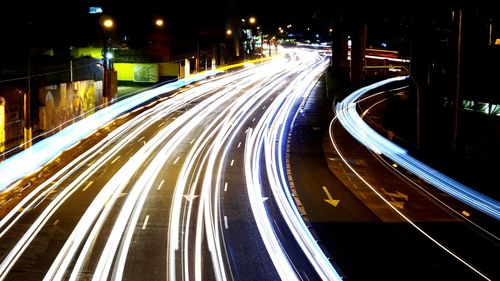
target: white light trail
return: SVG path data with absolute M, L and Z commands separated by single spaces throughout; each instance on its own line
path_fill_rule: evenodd
M 361 118 L 356 110 L 356 104 L 363 95 L 370 91 L 378 88 L 389 83 L 400 81 L 407 77 L 395 77 L 378 82 L 360 89 L 356 91 L 337 104 L 336 109 L 337 114 L 330 124 L 330 140 L 339 156 L 348 168 L 381 199 L 394 211 L 419 232 L 446 252 L 460 262 L 486 280 L 492 280 L 472 265 L 449 249 L 418 226 L 399 210 L 394 206 L 349 164 L 340 151 L 334 140 L 333 133 L 333 124 L 337 118 L 347 131 L 361 143 L 373 151 L 377 154 L 383 154 L 395 162 L 409 170 L 418 176 L 429 172 L 429 170 L 425 169 L 426 165 L 408 155 L 406 151 L 381 136 L 368 126 Z M 410 165 L 404 161 L 399 162 L 402 159 L 414 159 L 408 163 L 413 163 L 415 167 L 409 168 Z M 435 170 L 431 169 L 436 177 L 448 178 Z M 425 167 L 421 172 L 414 171 L 414 169 L 419 169 Z M 460 188 L 460 186 L 456 186 L 453 188 Z M 426 179 L 429 183 L 433 183 Z
M 222 176 L 229 162 L 232 167 L 236 162 L 227 155 L 246 128 L 246 140 L 238 142 L 237 147 L 244 146 L 244 171 L 250 205 L 264 244 L 279 275 L 285 280 L 300 280 L 302 277 L 280 241 L 279 231 L 269 213 L 263 190 L 263 181 L 269 181 L 274 200 L 301 249 L 323 279 L 335 280 L 338 275 L 305 225 L 290 192 L 285 174 L 283 149 L 289 120 L 295 116 L 292 109 L 308 95 L 327 63 L 314 52 L 297 50 L 295 54 L 300 60 L 288 62 L 279 59 L 214 79 L 160 101 L 158 105 L 145 111 L 115 130 L 96 146 L 83 154 L 30 194 L 10 213 L 0 221 L 0 238 L 33 206 L 40 203 L 48 193 L 61 186 L 68 177 L 79 173 L 75 180 L 61 190 L 29 228 L 0 265 L 0 280 L 6 277 L 10 269 L 42 228 L 59 208 L 76 190 L 88 188 L 92 176 L 106 164 L 114 163 L 122 165 L 96 196 L 83 214 L 45 276 L 44 280 L 58 280 L 66 278 L 77 280 L 91 258 L 98 258 L 93 280 L 122 280 L 129 250 L 135 231 L 147 227 L 149 216 L 141 212 L 152 188 L 160 190 L 166 180 L 158 178 L 160 171 L 167 163 L 182 164 L 174 191 L 170 211 L 167 253 L 167 275 L 170 280 L 177 280 L 181 276 L 186 280 L 204 280 L 202 269 L 202 241 L 207 243 L 216 280 L 234 279 L 226 251 L 224 232 L 227 227 L 227 217 L 221 214 L 221 190 L 227 191 L 227 185 Z M 132 98 L 126 103 L 116 103 L 99 113 L 105 124 L 132 107 L 143 102 Z M 119 156 L 120 150 L 128 144 L 144 141 L 144 130 L 162 123 L 159 129 L 130 159 Z M 111 215 L 117 207 L 117 202 L 123 202 L 102 249 L 96 250 L 94 245 Z M 73 130 L 84 130 L 74 125 L 52 139 L 74 146 Z M 101 119 L 89 118 L 87 122 L 75 123 L 87 127 L 87 132 L 79 135 L 87 135 L 101 127 Z M 169 90 L 170 85 L 148 91 L 140 95 L 147 100 Z M 190 146 L 185 157 L 177 151 L 189 142 Z M 200 78 L 193 77 L 179 82 L 178 87 Z M 167 123 L 165 117 L 175 112 L 177 116 Z M 259 110 L 265 110 L 263 116 L 252 120 Z M 252 121 L 257 124 L 254 129 L 245 127 Z M 180 261 L 182 272 L 176 272 L 176 266 Z M 264 172 L 261 168 L 262 159 L 266 163 Z M 180 157 L 174 156 L 174 152 L 185 160 L 178 162 Z M 269 179 L 263 179 L 262 174 L 268 174 Z M 190 243 L 195 240 L 194 250 Z M 188 111 L 183 108 L 193 105 Z M 194 136 L 193 131 L 202 131 Z M 139 176 L 132 182 L 134 174 Z M 198 223 L 193 229 L 191 223 Z
M 194 82 L 204 79 L 221 72 L 217 71 L 207 71 L 209 72 L 197 74 L 157 88 L 151 89 L 118 102 L 111 105 L 98 111 L 84 119 L 74 123 L 57 133 L 35 144 L 31 147 L 9 158 L 4 161 L 0 162 L 0 190 L 3 190 L 16 181 L 34 172 L 44 164 L 53 159 L 61 152 L 69 148 L 82 139 L 90 135 L 98 129 L 125 112 L 166 92 L 172 91 Z
M 336 111 L 338 120 L 351 135 L 368 148 L 378 154 L 382 154 L 412 173 L 421 178 L 442 191 L 445 192 L 468 205 L 500 221 L 500 202 L 499 202 L 464 185 L 450 178 L 409 155 L 407 151 L 378 134 L 363 121 L 356 110 L 356 104 L 357 100 L 370 91 L 392 82 L 400 81 L 406 79 L 406 77 L 394 77 L 362 88 L 354 92 L 336 105 Z
M 283 162 L 284 158 L 282 154 L 286 141 L 285 137 L 287 120 L 293 117 L 292 110 L 296 104 L 309 94 L 316 81 L 326 66 L 326 61 L 315 65 L 315 70 L 301 75 L 289 85 L 282 95 L 277 96 L 254 129 L 248 134 L 247 143 L 254 145 L 253 157 L 246 158 L 245 166 L 252 167 L 254 194 L 262 194 L 262 184 L 257 176 L 261 174 L 259 162 L 261 150 L 264 150 L 264 158 L 270 183 L 269 185 L 279 208 L 291 231 L 302 250 L 313 266 L 320 277 L 325 280 L 341 280 L 341 278 L 323 252 L 306 226 L 291 195 L 286 176 L 286 168 Z M 291 272 L 280 272 L 282 279 L 289 280 L 298 278 L 292 275 L 293 267 L 289 266 Z M 285 266 L 288 261 L 280 260 L 275 266 Z M 253 199 L 262 201 L 262 195 L 257 196 Z M 279 251 L 277 247 L 273 251 Z

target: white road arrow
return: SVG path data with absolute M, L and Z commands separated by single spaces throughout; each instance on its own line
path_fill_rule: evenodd
M 188 195 L 184 195 L 184 198 L 190 202 L 194 199 L 198 197 L 200 195 L 196 195 L 186 194 Z

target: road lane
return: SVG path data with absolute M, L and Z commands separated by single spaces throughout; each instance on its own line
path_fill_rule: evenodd
M 448 196 L 447 200 L 436 200 L 436 198 L 444 198 L 443 194 L 430 197 L 428 192 L 432 187 L 423 185 L 421 181 L 408 179 L 416 177 L 405 172 L 408 176 L 403 177 L 403 173 L 396 173 L 400 168 L 392 162 L 377 162 L 378 154 L 369 152 L 358 143 L 345 135 L 339 125 L 331 128 L 337 157 L 341 156 L 342 164 L 336 164 L 338 168 L 333 170 L 336 175 L 342 174 L 340 166 L 344 166 L 352 175 L 357 184 L 357 189 L 353 183 L 343 182 L 365 204 L 384 221 L 396 221 L 387 211 L 393 210 L 392 214 L 400 217 L 401 223 L 384 226 L 380 223 L 370 228 L 379 230 L 368 237 L 347 231 L 335 231 L 335 240 L 345 240 L 347 235 L 362 241 L 370 239 L 359 248 L 351 244 L 337 252 L 346 258 L 339 259 L 345 261 L 353 258 L 350 252 L 354 250 L 361 253 L 360 264 L 374 272 L 385 272 L 385 262 L 392 259 L 392 254 L 384 254 L 368 255 L 372 252 L 383 252 L 384 248 L 391 253 L 398 251 L 397 257 L 391 262 L 398 273 L 387 277 L 390 280 L 398 280 L 402 274 L 411 273 L 412 278 L 421 279 L 430 276 L 446 279 L 490 279 L 495 280 L 498 274 L 494 260 L 484 258 L 487 253 L 493 257 L 498 250 L 497 223 L 486 223 L 494 228 L 485 230 L 479 226 L 489 220 L 475 214 L 475 220 L 479 219 L 479 224 L 466 219 L 444 203 L 454 199 Z M 365 99 L 363 108 L 358 108 L 361 116 L 366 115 L 372 105 L 377 105 L 381 99 L 388 96 L 384 95 L 374 100 Z M 347 263 L 343 262 L 344 267 L 350 274 L 359 278 L 367 278 L 358 269 Z M 385 201 L 384 212 L 369 198 L 362 199 L 362 194 L 368 194 L 378 202 Z M 390 239 L 392 230 L 397 232 L 396 239 Z M 357 224 L 358 231 L 363 231 L 363 224 Z M 455 205 L 460 211 L 463 207 L 458 207 L 455 201 Z M 352 230 L 357 225 L 351 225 Z M 382 244 L 377 246 L 377 240 Z M 332 245 L 339 244 L 332 241 Z M 414 247 L 409 247 L 413 243 Z
M 7 216 L 1 226 L 5 233 L 4 241 L 9 241 L 0 269 L 2 279 L 45 280 L 71 279 L 118 280 L 160 280 L 168 278 L 178 280 L 226 280 L 263 277 L 273 281 L 279 276 L 286 279 L 305 279 L 336 274 L 309 233 L 288 194 L 286 182 L 279 174 L 283 171 L 283 143 L 288 121 L 326 64 L 325 58 L 312 51 L 294 51 L 304 58 L 297 61 L 275 60 L 213 79 L 162 100 L 154 107 L 146 109 L 111 133 L 108 138 L 76 159 L 62 172 L 46 182 Z M 255 197 L 256 185 L 247 181 L 262 183 L 261 197 Z M 247 264 L 259 264 L 259 270 L 251 271 Z M 256 157 L 257 161 L 250 165 L 248 161 Z M 267 168 L 261 172 L 260 164 Z

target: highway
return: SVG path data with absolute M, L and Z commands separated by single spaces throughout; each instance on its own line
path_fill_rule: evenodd
M 276 58 L 268 62 L 259 62 L 237 71 L 215 77 L 164 95 L 154 89 L 153 95 L 161 97 L 150 104 L 145 100 L 135 103 L 123 114 L 111 115 L 105 126 L 81 123 L 95 132 L 88 139 L 96 138 L 95 145 L 88 147 L 83 142 L 66 145 L 67 152 L 54 154 L 55 159 L 69 159 L 43 181 L 26 187 L 30 192 L 18 199 L 0 222 L 0 280 L 240 280 L 245 279 L 282 280 L 340 280 L 340 276 L 309 231 L 289 191 L 285 161 L 286 142 L 291 120 L 327 65 L 329 59 L 314 51 L 294 50 L 291 59 Z M 115 126 L 113 130 L 103 136 L 102 128 Z
M 1 162 L 0 171 L 9 171 L 14 164 L 25 169 L 21 180 L 16 172 L 1 178 L 6 199 L 0 207 L 0 280 L 364 280 L 372 278 L 388 280 L 427 280 L 438 279 L 495 280 L 499 274 L 493 257 L 498 256 L 497 202 L 456 185 L 459 196 L 451 196 L 428 180 L 441 177 L 436 170 L 423 181 L 418 172 L 391 158 L 393 154 L 412 157 L 368 127 L 365 121 L 379 120 L 384 111 L 378 108 L 391 95 L 406 91 L 404 77 L 391 80 L 396 86 L 394 91 L 377 91 L 381 83 L 356 91 L 337 106 L 337 114 L 330 125 L 330 105 L 321 88 L 321 77 L 328 64 L 329 56 L 313 50 L 288 49 L 289 54 L 264 62 L 256 61 L 234 71 L 209 73 L 150 90 L 102 110 L 101 119 L 90 118 L 80 121 L 68 132 L 57 134 L 23 155 L 23 162 Z
M 379 222 L 370 225 L 372 231 L 369 236 L 356 233 L 366 228 L 361 223 L 355 226 L 341 225 L 348 230 L 336 231 L 336 240 L 332 239 L 330 249 L 339 244 L 337 241 L 350 241 L 344 236 L 350 233 L 353 240 L 358 237 L 358 244 L 351 242 L 335 255 L 346 275 L 362 279 L 367 277 L 362 273 L 349 271 L 357 267 L 341 261 L 354 259 L 350 251 L 362 253 L 358 266 L 368 268 L 380 274 L 387 274 L 386 280 L 398 280 L 403 276 L 408 280 L 436 279 L 471 280 L 495 280 L 499 277 L 496 263 L 499 247 L 499 240 L 497 211 L 499 206 L 496 201 L 458 183 L 415 159 L 402 148 L 384 137 L 385 132 L 378 120 L 382 120 L 383 110 L 378 108 L 387 100 L 408 91 L 405 77 L 398 77 L 363 87 L 353 92 L 336 105 L 336 115 L 328 128 L 331 150 L 327 160 L 332 171 L 355 196 L 378 217 Z M 345 221 L 354 221 L 351 217 Z

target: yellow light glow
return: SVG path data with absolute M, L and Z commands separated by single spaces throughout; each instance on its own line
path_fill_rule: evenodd
M 232 35 L 232 30 L 231 29 L 227 29 L 226 31 L 226 35 Z
M 495 45 L 500 45 L 500 38 L 499 38 L 495 40 Z
M 157 25 L 155 26 L 162 27 L 164 25 L 164 21 L 161 19 L 156 19 L 155 24 Z
M 103 21 L 103 26 L 106 28 L 112 28 L 114 25 L 114 23 L 112 19 L 107 19 Z
M 252 24 L 254 24 L 256 22 L 256 18 L 254 17 L 250 17 L 249 19 L 249 23 Z

